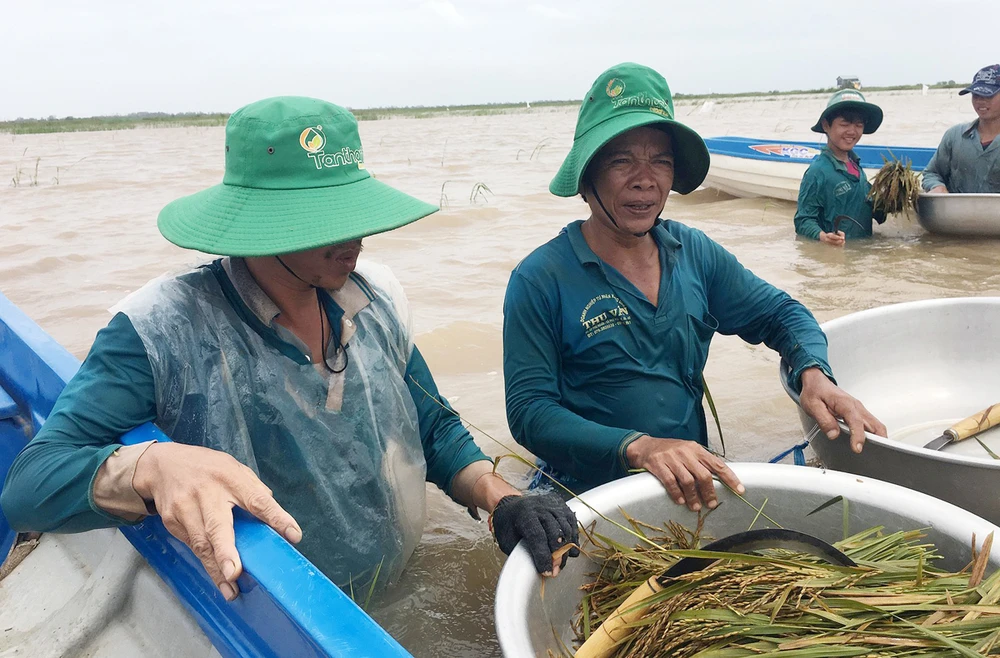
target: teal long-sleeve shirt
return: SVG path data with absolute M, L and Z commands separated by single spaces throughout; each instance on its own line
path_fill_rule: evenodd
M 934 155 L 922 173 L 922 186 L 924 190 L 929 190 L 943 184 L 951 193 L 1000 193 L 1000 138 L 994 139 L 987 148 L 983 149 L 977 120 L 971 123 L 956 125 L 946 131 Z
M 658 222 L 650 233 L 659 248 L 661 275 L 658 304 L 652 304 L 629 280 L 594 254 L 581 233 L 582 222 L 571 223 L 558 236 L 526 257 L 512 273 L 505 297 L 503 333 L 507 416 L 514 439 L 559 472 L 591 487 L 627 475 L 625 448 L 642 434 L 663 438 L 688 439 L 707 445 L 707 428 L 703 405 L 703 372 L 713 334 L 738 335 L 749 343 L 764 343 L 781 353 L 792 366 L 790 381 L 796 386 L 804 369 L 815 366 L 829 374 L 826 339 L 811 313 L 798 302 L 745 269 L 733 255 L 699 231 L 674 221 Z
M 844 232 L 846 239 L 871 238 L 873 217 L 880 225 L 886 220 L 884 214 L 873 213 L 872 203 L 866 198 L 871 187 L 856 155 L 852 150 L 848 155 L 858 167 L 859 177 L 851 174 L 844 163 L 837 159 L 827 147 L 812 162 L 803 176 L 800 186 L 794 222 L 796 234 L 818 241 L 821 232 L 833 233 L 836 216 L 843 215 L 851 217 L 854 221 L 842 220 L 836 230 Z
M 157 417 L 154 379 L 145 348 L 127 316 L 119 313 L 98 335 L 84 363 L 62 392 L 45 424 L 12 464 L 0 496 L 0 505 L 11 526 L 20 531 L 75 532 L 126 524 L 123 520 L 102 512 L 93 502 L 92 483 L 100 466 L 119 446 L 120 435 Z M 420 352 L 415 346 L 406 367 L 406 382 L 417 409 L 421 442 L 427 465 L 427 479 L 448 493 L 453 476 L 472 462 L 487 459 L 455 415 L 426 395 L 425 391 L 446 405 Z M 337 309 L 326 308 L 333 327 Z

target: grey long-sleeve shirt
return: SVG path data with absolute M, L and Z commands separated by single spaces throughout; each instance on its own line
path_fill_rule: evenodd
M 996 138 L 984 151 L 982 145 L 977 120 L 969 124 L 959 124 L 946 131 L 936 152 L 923 172 L 922 183 L 924 191 L 943 184 L 951 193 L 1000 193 L 1000 138 Z

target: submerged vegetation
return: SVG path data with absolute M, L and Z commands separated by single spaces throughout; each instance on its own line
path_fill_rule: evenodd
M 15 188 L 23 186 L 37 187 L 39 184 L 39 169 L 42 158 L 39 156 L 33 156 L 33 166 L 30 159 L 26 162 L 28 155 L 28 150 L 27 146 L 22 152 L 20 160 L 14 164 L 13 174 L 8 185 Z M 55 166 L 55 174 L 51 180 L 51 184 L 59 185 L 61 174 L 88 158 L 86 156 L 72 164 L 68 165 Z
M 0 133 L 21 134 L 117 130 L 126 129 L 201 126 L 223 126 L 228 118 L 228 113 L 187 113 L 171 114 L 159 112 L 141 112 L 129 114 L 80 118 L 74 117 L 20 118 L 10 121 L 0 121 Z M 551 100 L 526 103 L 496 103 L 450 106 L 416 106 L 351 109 L 359 121 L 398 118 L 428 118 L 453 115 L 476 116 L 511 113 L 543 108 L 574 107 L 580 105 L 580 100 Z M 709 100 L 833 93 L 836 89 L 831 87 L 805 90 L 697 94 L 676 93 L 673 97 L 678 104 Z M 866 87 L 864 91 L 920 91 L 922 84 L 879 87 Z M 966 86 L 949 81 L 930 85 L 930 88 L 960 88 Z
M 472 188 L 470 193 L 469 200 L 470 205 L 478 205 L 480 201 L 489 204 L 487 193 L 492 196 L 494 193 L 486 184 L 480 181 L 475 183 Z M 443 209 L 450 207 L 451 203 L 449 198 L 445 191 L 446 185 L 455 181 L 447 180 L 442 183 L 440 192 L 439 207 Z

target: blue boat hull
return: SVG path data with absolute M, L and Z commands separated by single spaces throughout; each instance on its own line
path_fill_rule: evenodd
M 137 525 L 120 530 L 170 588 L 218 651 L 225 657 L 272 657 L 405 658 L 411 655 L 300 554 L 271 529 L 238 510 L 235 518 L 237 544 L 245 570 L 238 582 L 242 593 L 233 604 L 225 601 L 190 550 L 167 532 L 158 517 L 150 517 Z M 4 479 L 16 455 L 43 424 L 61 390 L 80 366 L 76 360 L 0 293 L 0 480 Z M 148 440 L 169 441 L 154 425 L 147 424 L 121 437 L 124 445 Z M 6 556 L 16 536 L 0 511 L 0 561 Z M 32 592 L 22 592 L 22 598 L 30 598 Z

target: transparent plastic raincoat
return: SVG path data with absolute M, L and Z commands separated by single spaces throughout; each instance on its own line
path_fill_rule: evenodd
M 376 573 L 379 588 L 395 580 L 420 538 L 425 516 L 425 462 L 421 445 L 416 408 L 404 378 L 412 346 L 405 300 L 401 288 L 385 267 L 363 262 L 340 291 L 325 291 L 344 312 L 342 338 L 349 358 L 344 372 L 330 375 L 239 305 L 229 302 L 237 292 L 217 262 L 178 277 L 151 282 L 122 305 L 145 347 L 155 377 L 157 424 L 172 440 L 227 452 L 256 472 L 273 491 L 276 499 L 304 528 L 299 550 L 340 587 L 366 587 Z

